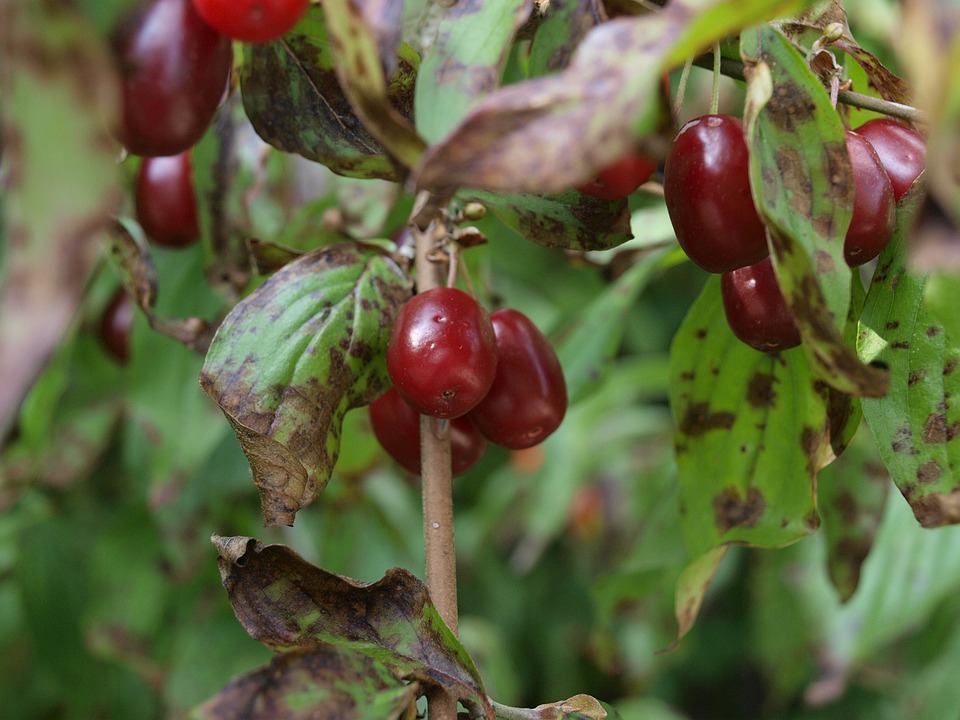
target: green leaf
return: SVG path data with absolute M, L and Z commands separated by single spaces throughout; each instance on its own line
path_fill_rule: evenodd
M 590 29 L 603 21 L 597 3 L 592 0 L 553 0 L 546 7 L 544 18 L 537 30 L 530 47 L 529 70 L 531 76 L 537 77 L 561 71 L 569 64 L 575 50 Z
M 367 0 L 324 0 L 326 27 L 333 52 L 335 69 L 342 90 L 370 133 L 380 141 L 389 153 L 407 167 L 416 165 L 426 145 L 409 120 L 393 103 L 385 67 L 381 63 L 381 57 L 393 52 L 394 48 L 385 48 L 367 20 L 376 20 L 381 14 L 400 20 L 401 8 L 395 4 L 371 2 Z M 391 64 L 397 65 L 391 56 Z M 391 43 L 399 39 L 392 37 Z
M 960 463 L 960 413 L 954 399 L 960 389 L 960 348 L 923 301 L 927 275 L 913 271 L 907 266 L 908 236 L 917 208 L 922 199 L 922 189 L 914 188 L 898 204 L 897 225 L 893 241 L 880 256 L 861 319 L 860 351 L 864 359 L 886 365 L 890 373 L 890 391 L 884 398 L 863 401 L 864 416 L 874 436 L 881 456 L 898 487 L 910 504 L 918 521 L 926 528 L 960 522 L 960 479 L 956 476 Z
M 499 83 L 514 35 L 530 14 L 532 0 L 488 0 L 484 2 L 458 2 L 448 8 L 439 25 L 438 35 L 423 60 L 416 86 L 417 128 L 429 142 L 435 142 L 444 137 L 479 99 L 493 91 Z
M 853 206 L 852 171 L 844 140 L 844 130 L 823 88 L 802 57 L 778 31 L 765 25 L 742 35 L 741 46 L 748 83 L 748 98 L 745 114 L 746 138 L 750 153 L 750 176 L 755 201 L 768 229 L 772 257 L 778 280 L 804 339 L 803 345 L 815 373 L 833 388 L 852 395 L 878 397 L 886 392 L 886 376 L 881 370 L 862 364 L 840 331 L 847 318 L 851 291 L 851 272 L 843 257 L 843 245 Z
M 429 597 L 426 586 L 410 573 L 400 568 L 388 570 L 382 579 L 372 584 L 363 583 L 315 568 L 287 547 L 276 545 L 265 546 L 250 537 L 212 537 L 218 550 L 221 576 L 238 619 L 253 638 L 278 652 L 327 644 L 359 653 L 390 669 L 399 678 L 445 688 L 455 696 L 483 708 L 486 718 L 493 718 L 478 671 L 463 646 L 444 623 Z
M 0 235 L 4 245 L 0 283 L 0 365 L 3 369 L 3 382 L 0 386 L 0 436 L 4 436 L 21 401 L 48 361 L 77 310 L 99 250 L 99 241 L 121 196 L 115 148 L 106 130 L 117 118 L 119 101 L 112 61 L 103 43 L 82 19 L 65 6 L 39 3 L 3 3 L 0 7 L 0 21 L 5 38 L 0 49 L 4 80 L 0 134 L 3 138 L 3 225 Z
M 239 439 L 253 469 L 254 480 L 260 490 L 264 520 L 268 525 L 292 523 L 297 511 L 314 500 L 327 484 L 339 451 L 340 431 L 344 413 L 375 398 L 388 384 L 384 357 L 393 319 L 410 292 L 410 281 L 390 257 L 375 249 L 349 243 L 317 249 L 284 266 L 230 312 L 215 334 L 200 377 L 202 389 L 221 406 Z
M 453 132 L 428 150 L 415 174 L 419 187 L 441 192 L 464 186 L 505 192 L 556 193 L 580 184 L 624 156 L 635 144 L 636 135 L 651 127 L 656 115 L 661 75 L 694 54 L 742 28 L 796 8 L 800 2 L 770 0 L 747 3 L 731 0 L 676 0 L 660 11 L 603 23 L 587 34 L 566 71 L 502 88 L 477 103 Z
M 723 544 L 704 553 L 688 564 L 678 579 L 675 600 L 675 611 L 678 627 L 677 634 L 673 644 L 667 650 L 674 650 L 681 640 L 692 627 L 695 621 L 708 587 L 727 551 L 728 546 Z
M 630 268 L 614 283 L 578 314 L 573 323 L 558 334 L 556 347 L 566 379 L 569 402 L 573 404 L 590 394 L 607 374 L 609 367 L 620 348 L 627 314 L 644 288 L 661 266 L 665 251 L 653 251 Z
M 190 720 L 307 720 L 313 718 L 336 718 L 340 720 L 409 720 L 416 717 L 417 683 L 403 683 L 384 665 L 363 654 L 346 648 L 319 644 L 315 647 L 286 652 L 273 659 L 268 665 L 233 680 L 217 695 L 189 714 Z
M 557 195 L 505 194 L 473 190 L 465 193 L 465 197 L 484 203 L 503 223 L 530 241 L 546 247 L 560 247 L 573 250 L 601 250 L 615 247 L 631 239 L 629 210 L 623 201 L 609 202 L 600 200 L 573 190 Z
M 808 535 L 819 527 L 814 490 L 815 473 L 832 458 L 826 386 L 814 377 L 800 348 L 777 354 L 762 354 L 739 341 L 728 328 L 721 301 L 719 276 L 713 276 L 678 331 L 671 348 L 671 407 L 677 427 L 676 446 L 685 539 L 692 556 L 697 556 L 719 545 L 732 542 L 768 547 L 782 546 Z
M 241 75 L 241 91 L 247 115 L 261 137 L 276 148 L 320 162 L 338 174 L 363 178 L 400 179 L 406 172 L 392 160 L 386 149 L 359 118 L 339 82 L 323 11 L 319 5 L 312 5 L 296 28 L 280 40 L 261 44 L 247 44 Z M 408 46 L 400 46 L 398 69 L 387 87 L 388 100 L 398 112 L 409 119 L 413 105 L 413 79 L 416 75 L 417 57 Z

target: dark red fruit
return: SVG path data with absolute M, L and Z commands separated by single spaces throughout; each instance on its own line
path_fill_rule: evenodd
M 122 365 L 126 365 L 130 357 L 130 339 L 134 317 L 134 307 L 133 298 L 121 287 L 113 297 L 101 317 L 99 333 L 102 344 L 109 354 Z
M 559 427 L 567 408 L 566 384 L 560 363 L 550 342 L 525 315 L 513 309 L 501 309 L 490 315 L 496 335 L 498 360 L 496 376 L 489 392 L 470 415 L 485 437 L 496 444 L 512 449 L 528 448 L 540 443 Z
M 844 257 L 849 266 L 858 266 L 878 256 L 888 243 L 892 235 L 895 221 L 895 199 L 891 184 L 872 145 L 864 138 L 852 131 L 846 131 L 846 144 L 853 168 L 854 190 L 855 194 L 852 218 L 844 241 Z
M 595 179 L 588 183 L 577 187 L 580 192 L 604 200 L 617 200 L 627 197 L 648 180 L 656 169 L 656 163 L 643 156 L 636 153 L 630 153 L 620 161 L 600 171 Z
M 273 40 L 285 34 L 293 28 L 309 7 L 309 0 L 193 0 L 197 10 L 207 23 L 227 37 L 246 42 L 257 43 Z
M 926 145 L 922 137 L 909 128 L 889 118 L 878 118 L 869 121 L 857 128 L 856 132 L 867 140 L 874 148 L 886 173 L 890 179 L 895 199 L 899 200 L 908 190 L 925 167 Z
M 175 156 L 145 158 L 140 167 L 137 179 L 135 198 L 137 218 L 148 237 L 159 245 L 177 248 L 187 247 L 198 239 L 200 232 L 196 197 L 193 184 L 190 154 L 186 152 Z
M 436 288 L 416 295 L 402 307 L 393 327 L 387 354 L 387 365 L 390 376 L 399 393 L 420 413 L 434 417 L 453 418 L 463 415 L 474 407 L 486 394 L 492 384 L 497 365 L 497 343 L 490 317 L 473 297 L 455 288 Z
M 758 350 L 769 353 L 781 351 L 799 345 L 801 341 L 799 331 L 782 294 L 770 258 L 768 257 L 755 264 L 735 270 L 721 275 L 721 288 L 723 304 L 727 320 L 735 336 L 745 343 Z
M 400 395 L 395 388 L 391 389 L 369 406 L 370 419 L 375 434 L 381 445 L 396 462 L 412 473 L 420 474 L 421 467 L 420 428 L 420 415 Z M 451 446 L 451 469 L 454 477 L 465 473 L 479 461 L 486 450 L 488 443 L 473 423 L 466 416 L 450 420 Z
M 154 0 L 139 10 L 121 26 L 114 43 L 121 74 L 123 115 L 118 137 L 130 153 L 147 156 L 174 155 L 188 150 L 199 140 L 210 123 L 224 93 L 232 64 L 231 41 L 214 30 L 201 19 L 190 0 Z
M 756 263 L 768 255 L 765 229 L 757 213 L 751 193 L 748 165 L 749 158 L 741 121 L 734 117 L 718 115 L 707 115 L 689 122 L 680 129 L 669 150 L 664 171 L 664 193 L 667 209 L 681 247 L 695 264 L 710 272 L 719 273 Z

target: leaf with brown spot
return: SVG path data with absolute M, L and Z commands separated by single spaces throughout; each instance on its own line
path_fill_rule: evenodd
M 150 248 L 139 226 L 123 217 L 115 225 L 111 236 L 110 255 L 118 269 L 126 289 L 134 299 L 155 331 L 179 341 L 187 347 L 201 354 L 206 353 L 216 329 L 216 324 L 202 318 L 162 318 L 154 311 L 158 292 L 158 280 Z
M 839 391 L 858 396 L 879 397 L 886 391 L 886 375 L 882 370 L 861 363 L 852 347 L 845 340 L 841 331 L 848 316 L 851 292 L 851 272 L 843 257 L 844 238 L 851 218 L 853 199 L 852 172 L 844 141 L 844 129 L 824 89 L 801 55 L 780 32 L 766 25 L 744 33 L 740 41 L 748 84 L 748 98 L 745 111 L 746 140 L 750 151 L 750 178 L 755 202 L 768 228 L 773 262 L 780 285 L 799 327 L 811 366 L 820 378 Z
M 633 238 L 630 228 L 630 211 L 624 201 L 611 202 L 600 200 L 574 190 L 557 195 L 504 194 L 479 191 L 466 191 L 463 197 L 484 203 L 502 222 L 527 240 L 546 247 L 558 247 L 581 251 L 611 249 Z
M 346 243 L 316 249 L 285 265 L 231 311 L 219 327 L 208 352 L 200 378 L 202 388 L 223 409 L 250 461 L 266 524 L 292 524 L 297 511 L 314 500 L 327 484 L 338 454 L 343 416 L 350 409 L 370 402 L 389 384 L 384 359 L 394 317 L 410 293 L 410 281 L 392 258 L 376 248 Z
M 237 618 L 252 637 L 277 652 L 331 645 L 371 659 L 400 679 L 443 688 L 484 711 L 484 717 L 493 720 L 493 714 L 477 669 L 460 642 L 443 622 L 429 596 L 426 586 L 406 570 L 393 568 L 375 583 L 363 583 L 315 568 L 290 549 L 280 545 L 265 546 L 252 538 L 214 536 L 212 540 L 218 551 L 221 576 Z
M 575 50 L 590 29 L 601 23 L 605 17 L 604 6 L 597 0 L 551 0 L 544 12 L 544 18 L 537 29 L 530 47 L 528 71 L 532 78 L 559 72 L 568 66 Z
M 358 116 L 340 83 L 323 10 L 320 5 L 311 5 L 304 17 L 292 32 L 275 42 L 245 45 L 245 55 L 241 73 L 241 90 L 246 113 L 260 136 L 274 147 L 320 162 L 338 174 L 354 177 L 399 180 L 406 174 L 405 168 L 393 160 L 384 146 Z M 398 68 L 385 91 L 393 109 L 409 122 L 413 114 L 413 84 L 419 59 L 407 45 L 400 45 L 398 57 Z M 380 61 L 374 56 L 374 65 L 380 69 Z M 391 113 L 391 122 L 400 123 Z
M 51 357 L 76 312 L 100 250 L 100 240 L 105 236 L 122 195 L 116 160 L 116 149 L 106 130 L 118 116 L 119 94 L 113 61 L 102 41 L 65 3 L 0 3 L 2 95 L 0 106 L 3 166 L 0 242 L 4 244 L 0 290 L 0 367 L 4 376 L 0 388 L 0 438 L 5 436 L 22 400 Z
M 823 522 L 827 546 L 827 563 L 829 575 L 841 601 L 847 601 L 858 587 L 863 563 L 871 549 L 882 518 L 890 485 L 889 475 L 878 459 L 876 447 L 865 427 L 863 432 L 857 434 L 844 455 L 820 473 L 818 480 L 818 505 Z
M 694 557 L 731 542 L 767 547 L 783 546 L 809 534 L 816 529 L 815 473 L 832 458 L 825 386 L 816 384 L 804 353 L 799 348 L 772 355 L 761 353 L 739 341 L 728 327 L 722 305 L 718 275 L 711 278 L 675 336 L 670 355 L 670 403 L 677 429 L 675 438 L 682 509 L 681 524 L 688 549 Z
M 319 644 L 314 647 L 285 652 L 263 667 L 234 679 L 220 693 L 192 711 L 187 717 L 191 720 L 310 720 L 314 718 L 336 718 L 340 720 L 415 720 L 418 684 L 402 682 L 384 665 L 363 654 L 331 645 Z
M 387 70 L 381 58 L 389 52 L 392 63 L 396 68 L 395 48 L 383 48 L 384 24 L 379 22 L 376 29 L 368 21 L 385 19 L 376 17 L 384 10 L 387 17 L 399 20 L 402 13 L 402 4 L 398 2 L 378 4 L 369 0 L 324 0 L 323 5 L 326 28 L 333 53 L 334 65 L 340 86 L 355 111 L 372 135 L 383 144 L 387 152 L 408 168 L 417 164 L 426 146 L 408 118 L 392 102 Z M 398 35 L 390 38 L 393 43 L 399 40 Z
M 555 193 L 574 187 L 623 157 L 635 145 L 637 136 L 654 127 L 658 122 L 659 84 L 662 73 L 682 63 L 686 58 L 745 27 L 791 11 L 803 3 L 784 0 L 745 3 L 734 0 L 673 0 L 663 10 L 632 18 L 621 18 L 600 24 L 586 35 L 569 66 L 561 73 L 504 87 L 484 98 L 445 139 L 430 148 L 415 173 L 418 187 L 440 193 L 462 187 L 521 193 Z
M 893 241 L 880 256 L 861 319 L 860 352 L 864 360 L 884 363 L 890 371 L 890 391 L 885 398 L 863 401 L 864 416 L 874 435 L 881 457 L 898 487 L 912 506 L 918 521 L 926 528 L 960 523 L 960 410 L 956 400 L 960 395 L 960 375 L 952 371 L 960 357 L 958 339 L 945 330 L 936 313 L 927 306 L 925 298 L 928 275 L 911 269 L 908 264 L 910 229 L 923 197 L 923 190 L 919 185 L 906 194 L 898 204 L 897 225 Z

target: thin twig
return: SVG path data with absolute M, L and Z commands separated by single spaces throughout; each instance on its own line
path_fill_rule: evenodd
M 424 525 L 425 555 L 427 583 L 432 600 L 444 622 L 456 634 L 458 630 L 458 619 L 453 512 L 449 421 L 421 416 L 421 467 Z M 442 285 L 440 268 L 427 258 L 434 245 L 433 230 L 435 226 L 432 222 L 425 231 L 414 228 L 418 291 L 423 292 Z M 430 720 L 457 720 L 457 699 L 441 688 L 428 695 Z
M 915 123 L 923 124 L 927 122 L 926 113 L 914 107 L 851 91 L 839 91 L 838 96 L 838 101 L 847 105 L 880 113 Z M 720 65 L 721 74 L 741 81 L 745 80 L 743 61 L 727 58 L 721 58 Z M 703 68 L 710 69 L 714 67 L 713 53 L 701 55 L 694 59 L 693 64 Z

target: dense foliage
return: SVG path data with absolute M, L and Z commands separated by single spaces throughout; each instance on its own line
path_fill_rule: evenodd
M 668 2 L 352 0 L 231 5 L 193 0 L 0 2 L 0 718 L 405 718 L 427 712 L 425 694 L 442 687 L 473 717 L 656 720 L 890 717 L 955 720 L 960 704 L 960 416 L 957 156 L 960 136 L 960 13 L 935 0 L 672 0 Z M 390 389 L 450 399 L 447 372 L 468 369 L 478 390 L 451 422 L 464 423 L 454 485 L 460 619 L 453 630 L 427 587 L 415 422 L 397 405 L 372 422 L 367 406 Z M 421 360 L 390 335 L 432 262 L 463 291 L 486 347 Z M 383 450 L 390 417 L 403 417 L 402 439 Z M 434 303 L 419 325 L 447 319 Z M 400 374 L 424 384 L 410 392 Z

